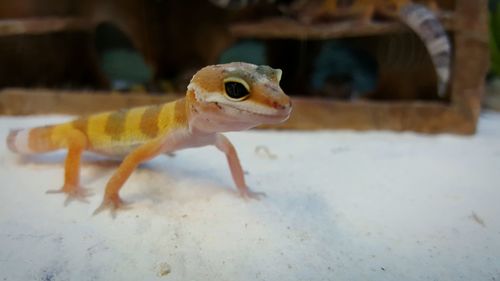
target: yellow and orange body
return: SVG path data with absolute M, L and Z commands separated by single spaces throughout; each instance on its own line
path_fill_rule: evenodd
M 123 156 L 129 153 L 131 149 L 175 129 L 187 126 L 186 118 L 185 101 L 181 99 L 170 103 L 159 105 L 140 107 L 111 112 L 106 112 L 79 118 L 70 122 L 24 130 L 15 130 L 10 134 L 8 144 L 12 151 L 28 154 L 46 152 L 69 147 L 71 140 L 66 137 L 73 131 L 77 131 L 85 136 L 86 150 L 112 156 Z

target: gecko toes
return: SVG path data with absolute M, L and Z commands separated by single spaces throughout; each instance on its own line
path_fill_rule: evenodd
M 73 201 L 77 201 L 85 203 L 89 203 L 88 199 L 86 198 L 93 195 L 93 193 L 87 189 L 83 188 L 79 186 L 70 185 L 66 185 L 61 188 L 62 189 L 54 190 L 49 190 L 45 193 L 48 194 L 52 194 L 65 193 L 67 196 L 65 201 L 64 204 L 66 206 Z
M 110 210 L 110 213 L 113 218 L 116 218 L 116 212 L 119 210 L 125 210 L 130 209 L 130 206 L 126 203 L 118 196 L 110 198 L 105 198 L 99 207 L 93 212 L 93 216 L 94 216 L 108 209 Z
M 262 198 L 266 197 L 266 194 L 263 192 L 254 192 L 247 189 L 248 190 L 240 191 L 240 196 L 245 199 L 247 200 L 250 199 L 260 200 Z

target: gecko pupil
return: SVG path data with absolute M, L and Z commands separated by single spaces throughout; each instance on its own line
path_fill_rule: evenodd
M 243 84 L 236 82 L 230 81 L 225 83 L 225 89 L 226 93 L 230 98 L 235 99 L 241 99 L 249 95 L 249 93 L 245 86 Z

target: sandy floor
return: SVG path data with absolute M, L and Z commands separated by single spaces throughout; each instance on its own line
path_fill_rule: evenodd
M 125 185 L 122 194 L 125 200 L 132 203 L 132 209 L 120 213 L 114 221 L 108 213 L 91 215 L 100 202 L 104 185 L 116 167 L 116 162 L 89 155 L 83 169 L 83 184 L 95 192 L 89 204 L 75 202 L 64 208 L 62 195 L 45 195 L 46 190 L 58 188 L 62 185 L 64 152 L 25 159 L 6 151 L 5 143 L 0 145 L 0 280 L 355 280 L 500 280 L 500 114 L 489 113 L 482 116 L 479 133 L 475 137 L 433 136 L 379 132 L 362 133 L 348 132 L 268 132 L 254 131 L 228 134 L 239 152 L 249 185 L 255 190 L 268 193 L 263 200 L 246 202 L 237 196 L 223 155 L 213 148 L 202 148 L 178 152 L 174 157 L 160 157 L 140 167 Z M 8 129 L 63 121 L 65 117 L 39 117 L 35 118 L 0 118 L 0 139 L 5 139 Z

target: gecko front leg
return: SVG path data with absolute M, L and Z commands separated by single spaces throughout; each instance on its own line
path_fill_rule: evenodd
M 119 192 L 123 185 L 138 165 L 154 157 L 168 149 L 165 144 L 160 139 L 156 139 L 140 146 L 127 155 L 121 164 L 108 182 L 106 186 L 103 202 L 101 204 L 93 213 L 95 215 L 106 209 L 111 209 L 112 216 L 114 217 L 117 209 L 124 208 L 124 203 L 119 194 Z
M 80 186 L 80 169 L 82 152 L 87 148 L 87 137 L 81 132 L 77 130 L 72 130 L 67 133 L 66 140 L 68 151 L 65 162 L 64 183 L 63 187 L 57 190 L 50 190 L 45 193 L 51 194 L 58 193 L 64 193 L 68 196 L 64 204 L 67 205 L 74 200 L 78 200 L 87 203 L 86 197 L 92 195 L 92 194 Z
M 261 197 L 265 196 L 265 193 L 259 192 L 254 192 L 250 190 L 246 184 L 244 178 L 244 173 L 241 166 L 240 162 L 235 149 L 231 142 L 222 134 L 217 134 L 215 140 L 215 145 L 221 152 L 225 153 L 233 179 L 238 189 L 240 195 L 244 198 L 251 198 L 258 199 Z

